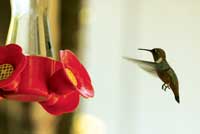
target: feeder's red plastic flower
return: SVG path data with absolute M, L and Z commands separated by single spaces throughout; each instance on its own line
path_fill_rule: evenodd
M 26 65 L 26 57 L 22 54 L 22 50 L 19 46 L 15 45 L 10 45 L 6 46 L 1 46 L 0 49 L 0 65 L 7 64 L 9 64 L 13 66 L 14 70 L 9 78 L 1 80 L 0 81 L 0 87 L 3 88 L 4 91 L 16 92 L 17 91 L 17 87 L 19 84 L 20 79 L 21 79 L 20 75 L 24 69 Z M 1 75 L 5 75 L 6 72 L 3 72 L 2 67 L 1 69 Z
M 68 50 L 62 50 L 64 51 L 60 51 L 60 59 L 64 66 L 64 69 L 61 69 L 55 72 L 50 79 L 49 83 L 52 93 L 48 101 L 44 102 L 41 102 L 42 106 L 49 112 L 53 114 L 62 114 L 62 110 L 65 109 L 65 111 L 72 111 L 78 105 L 79 101 L 79 93 L 83 96 L 87 98 L 92 97 L 94 96 L 94 92 L 93 87 L 92 87 L 90 78 L 87 72 L 83 66 L 72 52 Z M 60 97 L 57 96 L 60 95 Z
M 10 64 L 14 66 L 14 71 L 8 79 L 0 81 L 0 95 L 4 98 L 9 99 L 13 99 L 18 101 L 22 101 L 29 102 L 35 101 L 39 102 L 46 111 L 50 113 L 55 115 L 59 115 L 67 112 L 71 112 L 75 110 L 79 103 L 80 96 L 79 94 L 87 98 L 89 97 L 93 97 L 94 93 L 90 78 L 87 72 L 82 64 L 78 60 L 74 54 L 70 50 L 65 50 L 60 52 L 60 57 L 61 61 L 57 61 L 46 57 L 36 56 L 24 56 L 20 47 L 16 45 L 12 44 L 11 45 L 0 47 L 0 62 L 0 66 L 3 64 Z
M 64 65 L 66 69 L 70 70 L 74 75 L 75 76 L 77 81 L 75 85 L 76 85 L 77 89 L 83 97 L 87 98 L 92 97 L 94 96 L 94 92 L 93 88 L 91 84 L 91 80 L 88 74 L 88 73 L 82 64 L 81 65 L 79 61 L 76 57 L 71 51 L 67 50 L 63 50 L 61 51 L 60 52 L 60 57 L 61 61 Z

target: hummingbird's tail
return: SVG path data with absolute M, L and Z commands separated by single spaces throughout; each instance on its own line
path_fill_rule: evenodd
M 175 96 L 175 101 L 176 99 L 177 103 L 180 103 L 180 99 L 179 96 Z

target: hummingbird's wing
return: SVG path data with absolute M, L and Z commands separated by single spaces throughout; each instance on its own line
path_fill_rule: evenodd
M 153 62 L 140 60 L 132 58 L 126 57 L 122 57 L 127 60 L 138 64 L 142 69 L 155 76 L 157 76 L 156 67 L 157 69 L 157 63 Z

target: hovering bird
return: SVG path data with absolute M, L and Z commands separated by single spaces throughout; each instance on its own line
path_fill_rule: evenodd
M 173 69 L 171 68 L 166 59 L 166 55 L 164 50 L 160 48 L 155 48 L 151 50 L 147 49 L 138 49 L 141 50 L 147 51 L 152 53 L 154 60 L 154 62 L 140 60 L 126 57 L 123 57 L 128 60 L 138 64 L 141 68 L 148 72 L 152 74 L 156 74 L 164 83 L 162 86 L 162 88 L 165 92 L 167 88 L 172 90 L 174 94 L 175 100 L 179 103 L 180 103 L 179 94 L 179 88 L 178 79 Z

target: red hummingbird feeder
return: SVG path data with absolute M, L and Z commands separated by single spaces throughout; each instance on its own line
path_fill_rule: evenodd
M 59 54 L 59 60 L 53 59 L 54 54 L 51 43 L 50 32 L 48 22 L 48 0 L 29 0 L 25 1 L 17 0 L 11 0 L 12 16 L 6 46 L 0 46 L 0 94 L 1 98 L 25 102 L 38 102 L 49 114 L 58 115 L 69 112 L 73 112 L 79 104 L 80 95 L 86 98 L 93 97 L 94 93 L 93 87 L 88 73 L 84 67 L 73 53 L 69 50 L 61 50 Z

